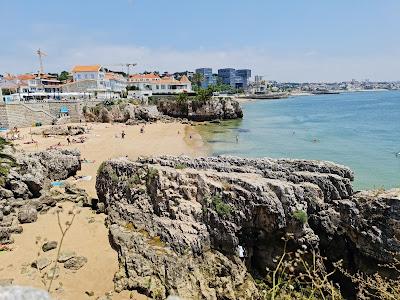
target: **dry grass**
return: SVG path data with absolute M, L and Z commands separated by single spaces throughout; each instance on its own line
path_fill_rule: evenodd
M 287 251 L 287 245 L 288 239 L 286 239 L 284 249 L 282 256 L 275 258 L 276 266 L 274 270 L 269 270 L 265 280 L 257 282 L 262 294 L 263 299 L 278 300 L 301 299 L 299 300 L 311 299 L 315 300 L 320 299 L 343 299 L 339 289 L 332 281 L 332 276 L 335 271 L 331 272 L 327 272 L 324 263 L 325 259 L 313 250 L 309 252 L 305 246 L 301 249 L 291 252 Z
M 389 264 L 379 265 L 391 271 L 393 278 L 389 278 L 385 277 L 378 273 L 376 273 L 369 275 L 360 272 L 353 274 L 344 269 L 340 263 L 337 264 L 337 268 L 348 278 L 350 279 L 357 288 L 357 299 L 363 300 L 372 299 L 392 300 L 396 300 L 400 299 L 400 262 L 396 259 L 394 259 L 394 262 Z

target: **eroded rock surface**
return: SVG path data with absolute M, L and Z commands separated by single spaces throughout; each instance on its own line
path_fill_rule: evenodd
M 215 98 L 202 102 L 190 100 L 183 102 L 168 100 L 163 100 L 158 102 L 157 105 L 158 110 L 165 115 L 177 118 L 186 118 L 195 121 L 208 121 L 217 119 L 222 120 L 242 118 L 243 114 L 242 110 L 238 101 L 228 98 Z
M 393 255 L 387 254 L 400 251 L 398 227 L 400 220 L 399 208 L 400 190 L 385 192 L 366 192 L 354 193 L 351 184 L 353 173 L 349 168 L 328 162 L 278 159 L 248 159 L 232 157 L 190 158 L 165 156 L 153 158 L 142 158 L 135 162 L 123 158 L 109 161 L 101 166 L 96 185 L 99 201 L 104 202 L 109 223 L 111 240 L 119 253 L 120 269 L 115 278 L 116 290 L 135 289 L 153 297 L 164 298 L 170 295 L 178 295 L 184 298 L 229 299 L 255 299 L 258 295 L 251 273 L 260 272 L 274 265 L 273 258 L 282 253 L 282 237 L 289 233 L 294 236 L 291 247 L 305 245 L 322 251 L 332 263 L 342 258 L 347 267 L 354 270 L 377 271 L 378 264 L 393 261 Z M 246 257 L 243 263 L 238 256 L 239 245 L 245 249 Z
M 58 191 L 50 191 L 50 182 L 56 180 L 63 180 L 75 174 L 81 168 L 80 155 L 79 151 L 75 150 L 50 150 L 28 154 L 23 152 L 13 151 L 10 150 L 9 154 L 15 158 L 15 162 L 6 175 L 0 189 L 0 243 L 3 244 L 13 243 L 12 233 L 22 233 L 22 227 L 18 226 L 19 223 L 28 223 L 35 222 L 38 217 L 38 213 L 46 211 L 50 207 L 55 206 L 57 202 L 62 201 L 66 199 L 84 204 L 89 202 L 87 194 L 83 191 L 67 185 L 65 194 Z

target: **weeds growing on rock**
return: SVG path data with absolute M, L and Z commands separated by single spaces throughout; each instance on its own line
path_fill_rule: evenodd
M 307 212 L 306 212 L 302 210 L 298 210 L 293 213 L 293 217 L 298 221 L 303 224 L 305 224 L 309 221 L 308 220 Z
M 187 168 L 187 165 L 182 163 L 179 163 L 175 165 L 175 169 L 180 170 Z
M 378 273 L 367 275 L 360 272 L 353 274 L 344 269 L 340 263 L 337 263 L 336 266 L 340 271 L 356 285 L 357 289 L 357 299 L 363 300 L 370 299 L 395 300 L 400 299 L 400 262 L 395 258 L 393 263 L 386 264 L 380 266 L 392 271 L 394 276 L 393 278 L 384 277 Z
M 132 189 L 132 188 L 137 187 L 135 186 L 141 183 L 141 180 L 138 174 L 136 174 L 133 176 L 128 178 L 127 185 L 128 183 L 128 187 Z
M 324 262 L 326 259 L 313 250 L 308 252 L 306 247 L 292 252 L 287 250 L 287 245 L 288 239 L 286 239 L 282 256 L 278 256 L 274 261 L 276 265 L 275 269 L 269 271 L 264 281 L 258 281 L 258 285 L 261 291 L 263 299 L 274 300 L 298 299 L 302 300 L 311 299 L 315 300 L 320 299 L 343 299 L 339 289 L 332 281 L 332 276 L 335 271 L 329 272 L 326 271 Z
M 158 170 L 154 168 L 150 167 L 149 168 L 147 174 L 147 184 L 151 184 L 149 183 L 154 179 L 155 179 L 158 174 Z
M 233 211 L 233 207 L 223 202 L 222 197 L 219 195 L 215 195 L 211 198 L 211 202 L 214 208 L 218 215 L 223 217 L 228 216 L 230 216 Z

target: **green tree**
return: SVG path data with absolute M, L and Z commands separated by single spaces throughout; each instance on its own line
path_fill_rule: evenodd
M 62 81 L 66 81 L 69 77 L 69 72 L 65 71 L 63 71 L 59 74 L 58 79 L 58 80 Z
M 196 85 L 199 89 L 201 86 L 202 81 L 203 83 L 204 77 L 201 73 L 200 73 L 195 73 L 192 78 L 192 83 Z

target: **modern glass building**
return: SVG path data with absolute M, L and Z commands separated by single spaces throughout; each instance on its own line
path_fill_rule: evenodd
M 203 79 L 201 83 L 201 87 L 203 88 L 207 88 L 208 86 L 216 84 L 216 80 L 213 75 L 212 70 L 212 68 L 200 68 L 195 70 L 195 72 L 202 75 Z
M 248 82 L 251 77 L 251 70 L 249 69 L 241 69 L 236 71 L 236 88 L 240 88 L 245 89 L 248 87 Z
M 246 89 L 248 86 L 248 82 L 251 76 L 251 70 L 247 69 L 244 69 L 236 70 L 232 68 L 226 68 L 222 69 L 218 69 L 218 77 L 221 79 L 222 83 L 229 85 L 233 88 L 242 89 Z

